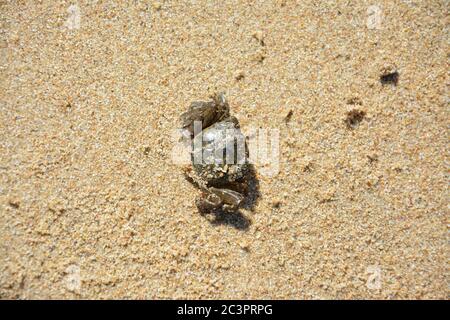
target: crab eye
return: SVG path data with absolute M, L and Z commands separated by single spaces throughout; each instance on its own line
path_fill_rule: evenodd
M 220 99 L 221 104 L 224 104 L 226 101 L 224 93 L 220 93 L 218 96 L 219 101 Z

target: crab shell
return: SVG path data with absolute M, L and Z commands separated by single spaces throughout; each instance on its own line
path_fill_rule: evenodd
M 231 117 L 219 122 L 218 122 L 205 129 L 193 139 L 193 145 L 192 160 L 195 171 L 199 176 L 207 181 L 209 185 L 218 185 L 224 183 L 237 181 L 245 177 L 248 171 L 247 150 L 244 136 L 238 126 L 236 118 Z

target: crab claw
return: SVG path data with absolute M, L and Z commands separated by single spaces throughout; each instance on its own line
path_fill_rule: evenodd
M 214 194 L 220 198 L 224 206 L 224 208 L 229 208 L 230 211 L 237 210 L 244 198 L 245 197 L 241 194 L 233 190 L 229 189 L 221 189 L 213 187 L 212 186 L 209 190 Z

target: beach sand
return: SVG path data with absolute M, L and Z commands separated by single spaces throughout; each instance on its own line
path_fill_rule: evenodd
M 0 299 L 47 299 L 269 298 L 278 299 L 446 299 L 448 295 L 448 76 L 448 1 L 244 1 L 130 1 L 127 5 L 110 2 L 1 1 L 0 170 Z M 203 100 L 223 90 L 242 127 L 279 130 L 279 174 L 263 174 L 265 167 L 256 165 L 261 197 L 253 210 L 242 210 L 242 215 L 215 222 L 198 213 L 194 200 L 201 192 L 186 180 L 179 165 L 172 162 L 173 136 L 179 117 L 192 101 Z M 381 75 L 397 71 L 399 82 L 380 83 Z

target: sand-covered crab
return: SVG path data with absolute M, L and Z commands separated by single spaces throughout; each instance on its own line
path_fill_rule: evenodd
M 187 111 L 181 115 L 181 126 L 184 132 L 183 136 L 188 140 L 191 146 L 191 155 L 192 167 L 186 168 L 185 172 L 187 179 L 202 190 L 202 196 L 195 201 L 200 212 L 205 213 L 218 211 L 229 212 L 236 212 L 244 201 L 248 193 L 252 169 L 248 161 L 248 153 L 245 138 L 240 129 L 238 119 L 230 115 L 230 107 L 222 92 L 211 97 L 211 101 L 204 102 L 198 101 L 191 103 Z

